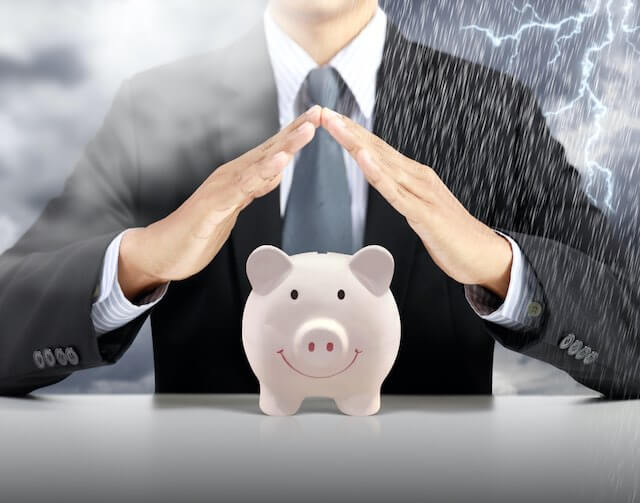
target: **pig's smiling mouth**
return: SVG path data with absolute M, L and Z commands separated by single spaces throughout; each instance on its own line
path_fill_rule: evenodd
M 303 376 L 311 378 L 329 378 L 340 374 L 344 372 L 350 368 L 355 362 L 359 354 L 363 352 L 362 350 L 355 349 L 355 353 L 353 358 L 349 364 L 341 370 L 337 372 L 327 375 L 322 376 L 318 376 L 310 375 L 300 371 L 291 364 L 287 359 L 284 354 L 284 349 L 279 349 L 276 353 L 280 355 L 285 363 L 293 370 Z

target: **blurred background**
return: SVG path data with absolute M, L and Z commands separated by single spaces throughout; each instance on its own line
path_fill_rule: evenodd
M 87 141 L 95 134 L 121 81 L 134 73 L 172 60 L 224 46 L 259 22 L 266 2 L 262 0 L 225 1 L 221 0 L 56 0 L 0 0 L 0 252 L 12 245 L 38 215 L 49 199 L 59 193 Z M 640 236 L 639 198 L 640 114 L 640 9 L 639 0 L 569 0 L 557 1 L 455 0 L 381 1 L 382 7 L 407 36 L 431 46 L 512 73 L 534 89 L 554 135 L 564 144 L 569 159 L 582 172 L 586 189 L 596 203 L 605 211 L 624 240 L 637 240 Z M 116 365 L 83 371 L 43 391 L 52 392 L 105 392 L 144 393 L 154 391 L 153 360 L 149 326 L 145 327 L 129 351 Z M 553 367 L 496 346 L 493 391 L 497 394 L 561 394 L 590 392 Z

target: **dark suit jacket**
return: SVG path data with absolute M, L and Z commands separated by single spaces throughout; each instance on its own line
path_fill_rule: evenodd
M 545 308 L 530 331 L 511 331 L 481 320 L 467 304 L 462 286 L 441 273 L 405 220 L 373 189 L 369 190 L 364 244 L 383 244 L 395 257 L 396 269 L 391 288 L 399 306 L 402 322 L 402 340 L 397 361 L 382 390 L 387 393 L 491 393 L 493 339 L 512 349 L 539 358 L 569 372 L 577 380 L 608 395 L 633 396 L 640 391 L 638 337 L 635 322 L 637 299 L 624 281 L 617 246 L 604 217 L 582 193 L 578 174 L 566 161 L 562 147 L 550 135 L 532 93 L 512 77 L 408 41 L 390 25 L 378 78 L 374 132 L 406 155 L 433 167 L 469 211 L 489 225 L 508 232 L 519 244 L 544 290 L 537 299 Z M 34 226 L 0 260 L 0 391 L 18 395 L 58 381 L 77 370 L 116 362 L 131 343 L 148 313 L 118 330 L 97 338 L 89 315 L 107 244 L 123 229 L 152 223 L 176 209 L 214 169 L 265 140 L 278 130 L 277 96 L 261 26 L 227 49 L 177 62 L 139 74 L 123 84 L 99 133 L 89 145 L 60 196 L 52 200 Z M 256 392 L 259 388 L 241 346 L 241 313 L 250 288 L 244 269 L 248 254 L 260 244 L 280 245 L 282 225 L 277 190 L 253 202 L 241 213 L 230 238 L 208 267 L 188 280 L 172 283 L 166 296 L 151 312 L 157 392 Z M 37 368 L 33 360 L 34 349 L 74 347 L 80 358 L 79 365 Z M 585 365 L 557 346 L 569 331 L 601 354 L 593 365 Z

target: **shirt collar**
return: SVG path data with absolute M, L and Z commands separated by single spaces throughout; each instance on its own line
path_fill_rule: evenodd
M 371 119 L 375 103 L 376 81 L 377 72 L 381 63 L 386 34 L 387 18 L 379 6 L 374 16 L 364 29 L 346 46 L 332 58 L 329 64 L 336 69 L 349 88 L 365 118 Z M 298 93 L 308 73 L 317 66 L 314 60 L 276 24 L 267 10 L 264 15 L 264 25 L 268 51 L 274 73 L 277 90 L 281 126 L 294 119 L 294 104 Z

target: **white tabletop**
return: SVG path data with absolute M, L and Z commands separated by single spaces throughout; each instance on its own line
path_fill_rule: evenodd
M 291 417 L 266 417 L 258 411 L 256 396 L 168 395 L 45 395 L 22 399 L 0 398 L 0 501 L 262 501 L 382 501 L 389 502 L 412 501 L 640 501 L 640 401 L 610 401 L 581 397 L 412 397 L 384 396 L 380 414 L 363 418 L 342 416 L 328 399 L 307 399 L 298 415 Z

